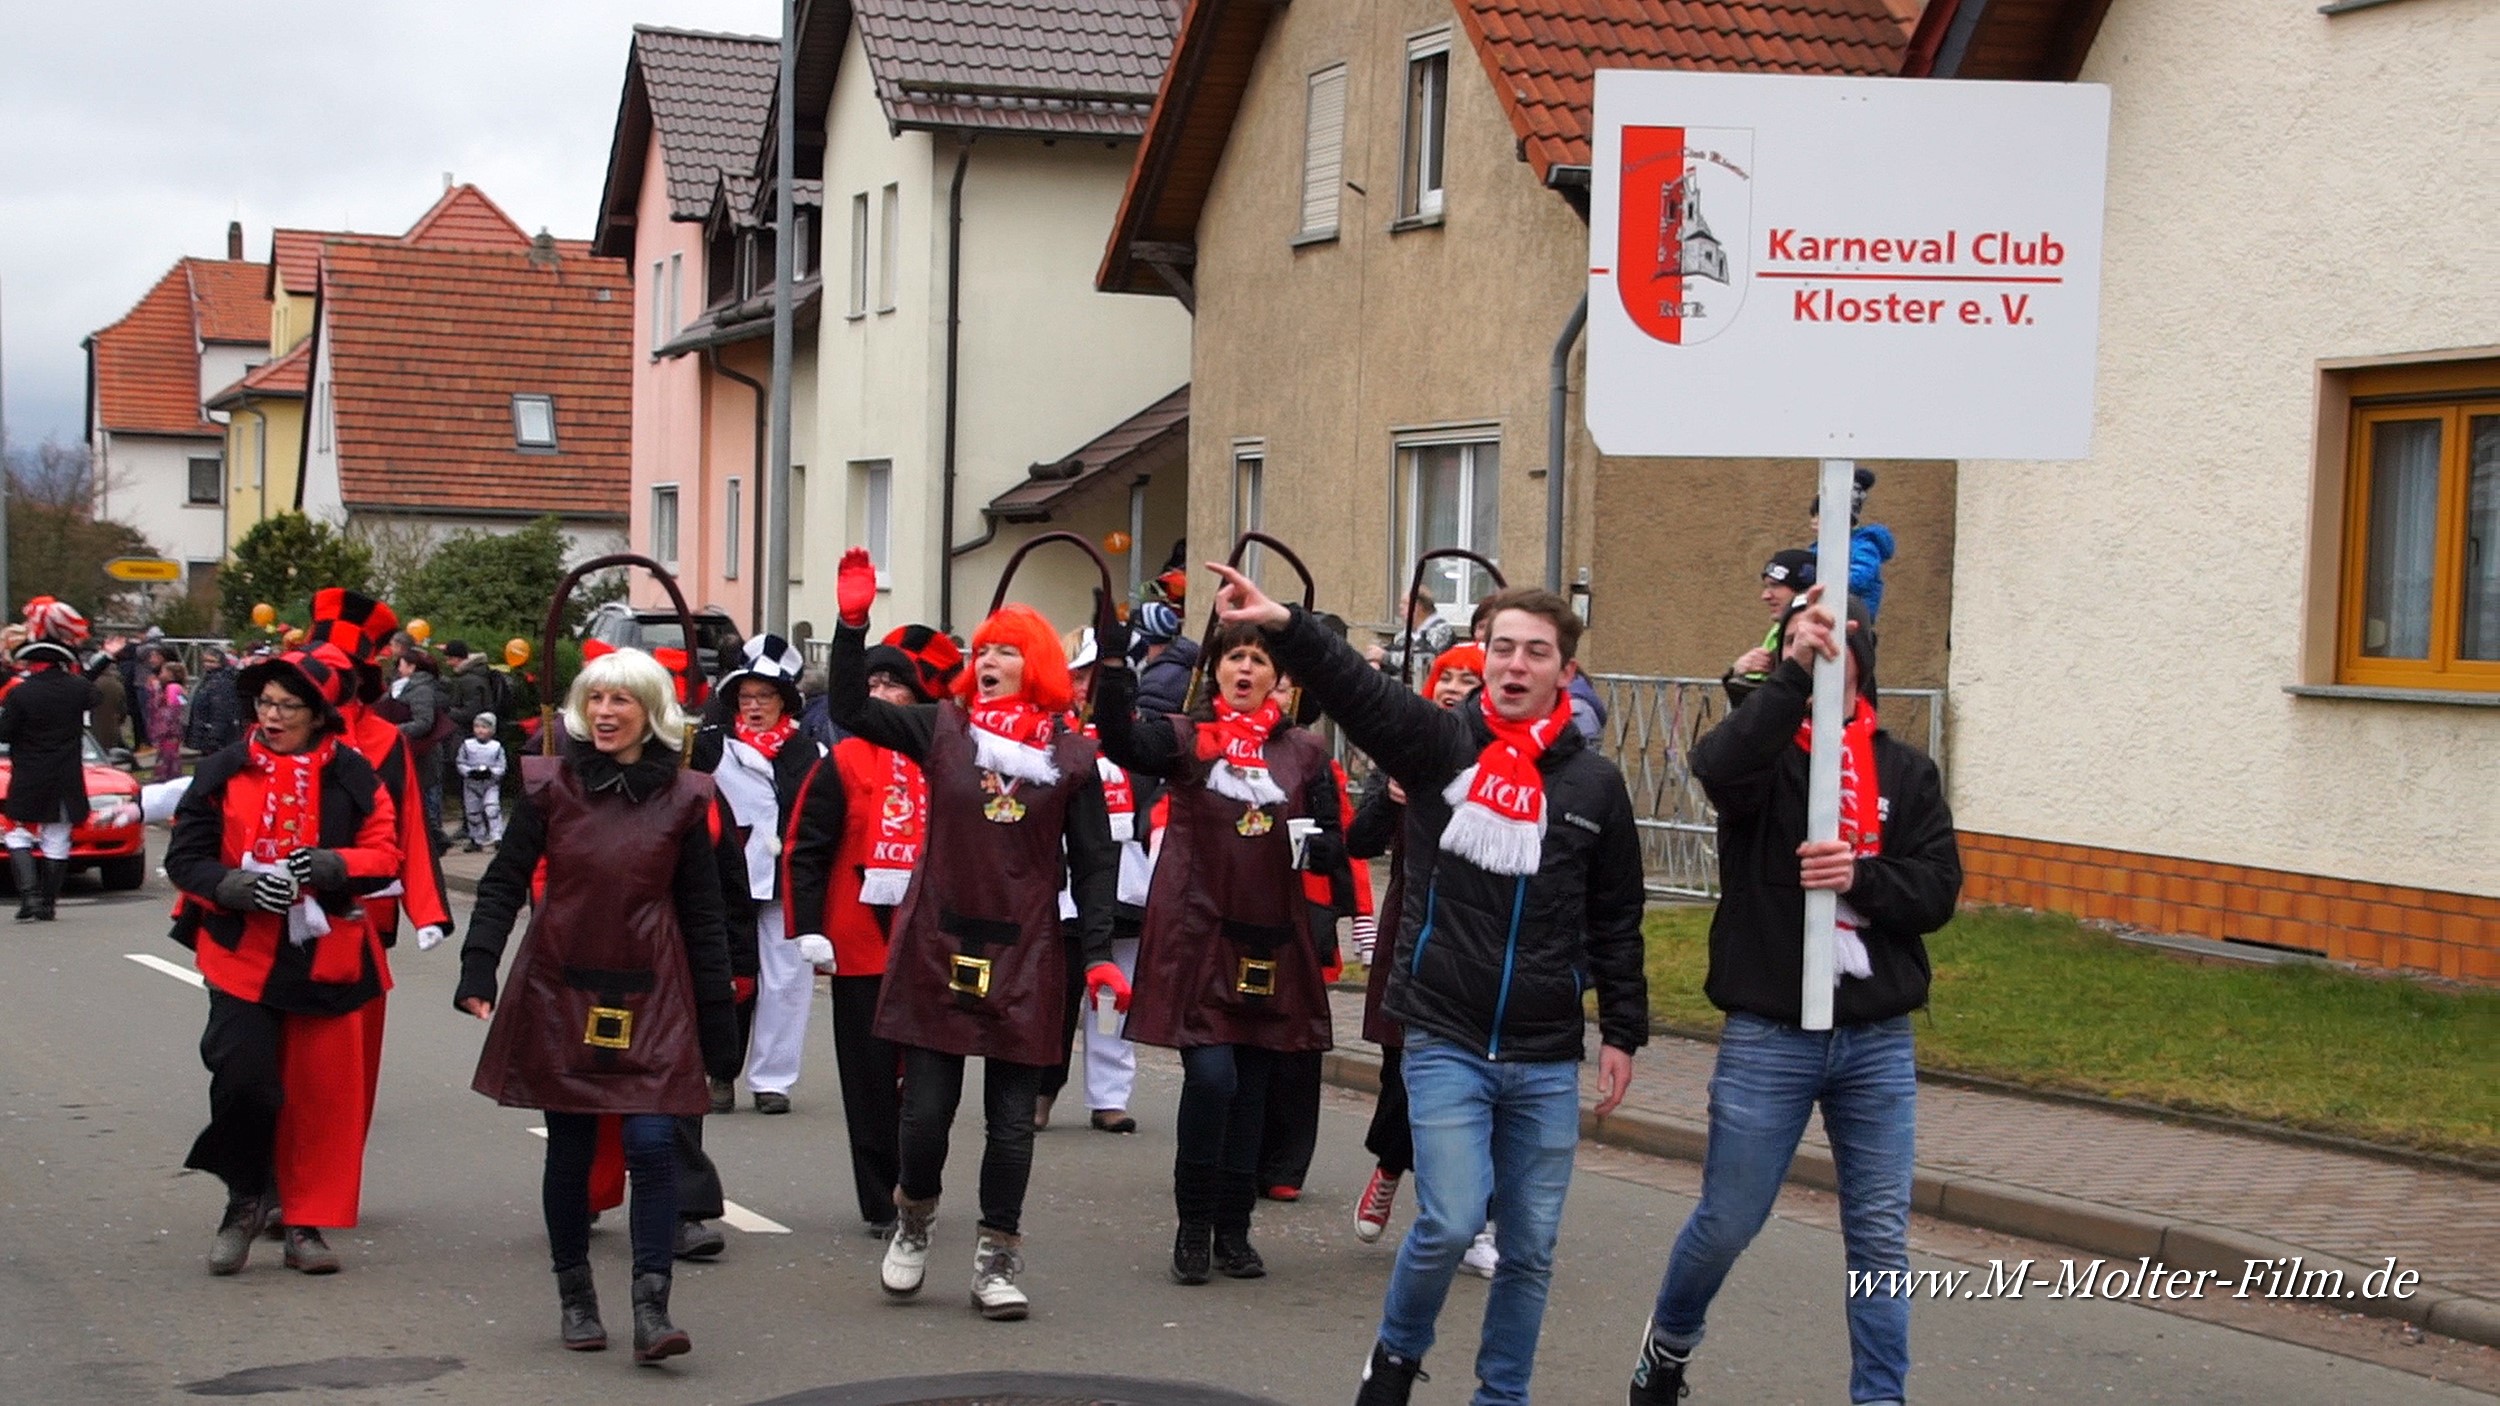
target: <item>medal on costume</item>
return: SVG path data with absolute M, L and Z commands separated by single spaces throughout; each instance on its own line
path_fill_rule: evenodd
M 996 824 L 1016 824 L 1027 815 L 1027 807 L 1015 797 L 1016 781 L 1003 778 L 994 772 L 983 772 L 983 786 L 993 792 L 992 798 L 983 806 L 983 813 L 986 819 Z
M 1246 810 L 1234 825 L 1238 834 L 1245 838 L 1255 838 L 1266 835 L 1273 829 L 1273 818 L 1265 809 L 1255 806 Z

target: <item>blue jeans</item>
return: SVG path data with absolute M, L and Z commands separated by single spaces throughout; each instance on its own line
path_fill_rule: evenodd
M 667 1114 L 626 1114 L 621 1117 L 622 1146 L 632 1189 L 628 1218 L 635 1274 L 672 1274 L 678 1217 L 677 1180 L 678 1119 Z M 589 1186 L 598 1138 L 599 1116 L 548 1111 L 545 1116 L 548 1134 L 541 1203 L 548 1230 L 553 1268 L 558 1272 L 587 1263 L 590 1223 Z
M 1853 1271 L 1907 1270 L 1906 1229 L 1913 1182 L 1915 1085 L 1912 1032 L 1907 1016 L 1818 1033 L 1746 1013 L 1731 1013 L 1726 1021 L 1709 1088 L 1710 1124 L 1701 1199 L 1676 1240 L 1655 1307 L 1651 1333 L 1663 1345 L 1681 1353 L 1702 1341 L 1706 1311 L 1738 1256 L 1764 1225 L 1813 1109 L 1819 1100 L 1836 1170 L 1847 1268 Z M 1861 1403 L 1903 1400 L 1908 1361 L 1909 1300 L 1897 1295 L 1850 1296 L 1845 1304 L 1852 1348 L 1851 1401 Z
M 1575 1061 L 1496 1063 L 1450 1041 L 1410 1030 L 1402 1059 L 1415 1154 L 1418 1215 L 1399 1252 L 1386 1297 L 1379 1339 L 1394 1355 L 1420 1361 L 1434 1344 L 1436 1323 L 1463 1255 L 1490 1214 L 1498 1228 L 1499 1265 L 1487 1298 L 1476 1368 L 1475 1406 L 1525 1406 L 1549 1285 L 1556 1242 L 1579 1134 L 1579 1064 Z

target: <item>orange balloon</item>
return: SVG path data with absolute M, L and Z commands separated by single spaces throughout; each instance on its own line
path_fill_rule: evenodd
M 290 646 L 302 644 L 307 636 L 302 628 L 295 627 L 289 627 L 283 635 L 283 642 Z
M 507 642 L 504 652 L 504 657 L 508 666 L 517 669 L 526 665 L 532 656 L 531 647 L 527 641 L 515 637 Z
M 265 602 L 253 605 L 250 618 L 255 626 L 265 629 L 273 625 L 276 619 L 276 613 L 273 606 Z
M 420 618 L 409 621 L 404 628 L 411 637 L 421 643 L 430 640 L 431 630 L 430 623 Z
M 1101 544 L 1107 555 L 1121 555 L 1129 551 L 1134 543 L 1129 533 L 1122 531 L 1114 531 L 1105 535 Z

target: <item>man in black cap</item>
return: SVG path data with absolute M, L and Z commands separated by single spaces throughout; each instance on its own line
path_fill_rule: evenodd
M 1759 688 L 1693 748 L 1692 772 L 1717 810 L 1721 900 L 1711 922 L 1705 995 L 1727 1015 L 1710 1083 L 1708 1150 L 1701 1197 L 1675 1243 L 1629 1389 L 1630 1406 L 1671 1406 L 1682 1397 L 1689 1356 L 1702 1339 L 1705 1313 L 1735 1261 L 1766 1220 L 1811 1113 L 1819 1103 L 1835 1163 L 1847 1268 L 1853 1274 L 1907 1271 L 1906 1232 L 1913 1180 L 1916 1075 L 1909 1013 L 1927 1004 L 1930 966 L 1922 938 L 1951 920 L 1962 881 L 1953 824 L 1933 761 L 1880 730 L 1876 716 L 1876 636 L 1854 601 L 1845 633 L 1836 631 L 1815 587 L 1789 616 L 1782 658 Z M 1851 1402 L 1903 1402 L 1909 1359 L 1909 1299 L 1881 1288 L 1849 1296 L 1846 1308 L 1852 1351 Z M 1807 840 L 1813 663 L 1840 656 L 1845 636 L 1840 837 Z M 1832 1029 L 1802 1028 L 1803 931 L 1807 890 L 1837 894 Z
M 1774 553 L 1761 572 L 1759 600 L 1769 609 L 1771 624 L 1760 645 L 1741 654 L 1720 679 L 1732 706 L 1740 704 L 1759 687 L 1779 660 L 1784 624 L 1798 597 L 1814 582 L 1814 553 L 1808 549 L 1784 549 Z

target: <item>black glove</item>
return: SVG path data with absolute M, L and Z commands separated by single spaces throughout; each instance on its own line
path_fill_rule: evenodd
M 1302 870 L 1318 874 L 1331 874 L 1347 865 L 1347 859 L 1344 841 L 1340 835 L 1327 832 L 1310 834 L 1304 841 Z
M 300 896 L 300 886 L 291 873 L 258 873 L 252 888 L 251 906 L 265 912 L 283 913 L 293 906 Z
M 1095 593 L 1096 644 L 1098 665 L 1124 664 L 1130 643 L 1130 629 L 1126 622 L 1118 618 L 1117 613 L 1107 609 L 1101 589 L 1097 586 Z
M 735 1003 L 730 1001 L 706 1001 L 698 1005 L 698 1034 L 706 1072 L 713 1079 L 727 1081 L 735 1078 L 739 1071 L 740 1057 Z
M 1308 904 L 1314 950 L 1319 966 L 1324 970 L 1337 964 L 1339 960 L 1339 945 L 1337 935 L 1335 910 L 1327 905 Z

